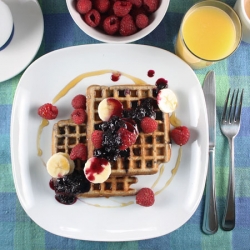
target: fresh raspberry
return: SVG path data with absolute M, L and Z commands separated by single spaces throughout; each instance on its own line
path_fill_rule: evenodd
M 136 203 L 139 205 L 143 206 L 148 207 L 153 205 L 155 200 L 154 192 L 149 188 L 143 188 L 141 189 L 140 189 L 136 196 Z
M 55 119 L 57 117 L 58 113 L 58 108 L 49 103 L 47 103 L 43 105 L 38 108 L 38 115 L 45 119 L 50 120 Z
M 113 6 L 113 10 L 115 15 L 119 17 L 123 17 L 127 15 L 130 11 L 132 8 L 132 3 L 127 1 L 116 1 Z
M 89 0 L 77 0 L 76 3 L 76 8 L 77 12 L 81 14 L 85 14 L 91 10 L 92 8 L 92 2 Z
M 149 20 L 147 16 L 148 15 L 142 14 L 140 14 L 136 16 L 136 26 L 140 29 L 142 29 L 148 26 Z
M 181 146 L 186 144 L 188 141 L 190 137 L 190 133 L 188 128 L 184 126 L 180 126 L 175 128 L 171 131 L 170 132 L 170 136 L 174 141 L 176 144 Z
M 141 121 L 140 126 L 141 124 L 141 128 L 144 133 L 152 133 L 157 129 L 158 125 L 157 121 L 149 117 L 144 117 Z
M 130 2 L 136 7 L 139 8 L 142 6 L 142 0 L 127 0 Z
M 98 130 L 94 130 L 91 136 L 91 140 L 93 144 L 95 149 L 98 149 L 102 147 L 103 135 L 103 131 Z
M 125 16 L 121 19 L 119 32 L 120 34 L 120 35 L 124 36 L 128 36 L 133 34 L 136 33 L 137 29 L 132 17 L 129 13 L 128 15 Z
M 120 136 L 122 143 L 119 148 L 120 150 L 124 150 L 131 146 L 136 142 L 137 136 L 137 135 L 131 132 L 124 128 L 120 128 L 118 131 L 118 133 Z
M 74 122 L 75 123 L 79 125 L 80 124 L 84 123 L 86 119 L 86 115 L 87 117 L 85 110 L 81 109 L 76 109 L 72 112 L 71 117 Z
M 159 0 L 143 0 L 143 5 L 146 10 L 150 13 L 151 13 L 157 10 L 159 5 Z
M 80 94 L 78 95 L 73 98 L 71 103 L 74 109 L 81 109 L 79 108 L 85 109 L 86 107 L 86 96 Z
M 87 24 L 92 27 L 97 27 L 99 24 L 101 20 L 101 18 L 100 14 L 97 10 L 93 9 L 91 10 L 84 15 L 84 19 Z
M 118 17 L 114 15 L 108 17 L 104 20 L 103 24 L 103 28 L 106 33 L 110 35 L 113 35 L 114 34 L 119 30 L 120 22 Z
M 86 145 L 82 144 L 84 143 L 80 143 L 78 144 L 72 148 L 70 155 L 70 159 L 73 160 L 79 159 L 83 161 L 86 161 L 87 159 L 87 149 Z
M 110 1 L 108 0 L 94 0 L 93 2 L 95 9 L 97 9 L 100 13 L 104 13 L 108 11 L 110 7 Z

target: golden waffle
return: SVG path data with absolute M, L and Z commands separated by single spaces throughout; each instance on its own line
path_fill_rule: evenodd
M 83 143 L 83 144 L 87 145 L 86 138 L 86 124 L 77 125 L 73 121 L 69 119 L 70 120 L 62 120 L 57 123 L 53 125 L 52 142 L 52 154 L 60 152 L 71 154 L 70 153 L 73 147 L 79 143 Z M 89 191 L 77 196 L 84 197 L 98 197 L 105 196 L 103 197 L 118 196 L 127 196 L 136 194 L 136 190 L 131 188 L 130 189 L 130 185 L 138 182 L 136 177 L 123 176 L 125 177 L 110 177 L 106 182 L 99 184 L 95 184 L 91 183 Z M 75 163 L 77 169 L 82 171 L 83 167 L 81 160 L 76 160 Z
M 113 176 L 114 177 L 110 177 L 103 183 L 95 184 L 91 183 L 90 189 L 89 192 L 81 193 L 83 194 L 78 195 L 78 197 L 99 197 L 124 196 L 128 196 L 135 195 L 137 191 L 134 189 L 130 188 L 130 184 L 131 185 L 138 182 L 136 177 L 126 176 L 121 177 Z
M 159 110 L 155 110 L 157 114 L 156 116 L 156 120 L 158 124 L 158 128 L 155 132 L 148 134 L 140 133 L 135 144 L 130 147 L 130 156 L 127 162 L 124 163 L 120 157 L 116 162 L 111 163 L 112 167 L 111 176 L 122 176 L 126 175 L 130 176 L 135 175 L 146 175 L 158 173 L 158 166 L 162 163 L 169 161 L 171 154 L 171 147 L 169 135 L 170 125 L 168 114 L 164 114 Z M 94 147 L 91 141 L 91 135 L 94 130 L 96 125 L 102 122 L 99 117 L 97 109 L 100 102 L 105 98 L 112 97 L 120 101 L 123 105 L 124 109 L 131 108 L 138 104 L 141 99 L 149 97 L 153 98 L 153 90 L 156 86 L 148 85 L 120 85 L 109 87 L 105 86 L 93 85 L 87 88 L 87 107 L 88 119 L 87 134 L 88 156 L 89 158 L 93 156 Z

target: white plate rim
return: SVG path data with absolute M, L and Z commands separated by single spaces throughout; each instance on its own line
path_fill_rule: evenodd
M 173 54 L 165 50 L 145 45 L 127 44 L 120 45 L 120 44 L 97 44 L 93 45 L 84 45 L 66 48 L 55 51 L 43 56 L 30 65 L 21 78 L 17 88 L 16 93 L 14 99 L 12 112 L 11 119 L 11 150 L 12 168 L 14 181 L 18 197 L 22 206 L 30 218 L 40 226 L 46 230 L 57 235 L 65 237 L 83 240 L 102 241 L 125 241 L 138 240 L 152 238 L 160 236 L 169 233 L 178 228 L 186 222 L 193 214 L 197 208 L 203 195 L 203 191 L 205 184 L 208 157 L 206 153 L 203 152 L 203 170 L 201 178 L 202 185 L 200 187 L 201 189 L 197 198 L 196 199 L 195 203 L 192 207 L 192 211 L 189 211 L 189 216 L 184 218 L 181 224 L 169 231 L 153 232 L 142 236 L 141 232 L 132 236 L 125 232 L 121 235 L 114 237 L 113 233 L 107 233 L 106 231 L 104 237 L 93 237 L 76 234 L 76 236 L 74 233 L 60 230 L 44 226 L 37 222 L 37 218 L 34 215 L 32 209 L 26 209 L 24 204 L 25 202 L 25 194 L 21 192 L 21 187 L 17 175 L 18 164 L 16 164 L 16 155 L 14 149 L 20 138 L 15 138 L 15 125 L 18 121 L 18 109 L 17 98 L 21 90 L 22 92 L 23 79 L 32 72 L 33 68 L 44 60 L 46 61 L 49 57 L 57 56 L 58 53 L 63 53 L 64 51 L 83 50 L 87 53 L 89 48 L 97 48 L 106 49 L 110 48 L 123 51 L 125 47 L 126 48 L 132 48 L 136 50 L 141 49 L 151 50 L 160 52 L 164 54 L 168 57 L 174 58 L 193 75 L 194 79 L 196 79 L 196 85 L 200 84 L 195 74 L 190 67 L 177 57 Z M 203 147 L 208 150 L 208 133 L 207 116 L 206 111 L 202 118 L 205 125 L 203 133 L 203 139 L 204 143 Z M 196 87 L 200 88 L 200 97 L 201 105 L 205 111 L 205 101 L 203 96 L 201 87 L 197 86 Z

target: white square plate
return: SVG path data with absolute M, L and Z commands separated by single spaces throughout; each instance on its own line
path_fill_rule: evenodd
M 71 47 L 52 52 L 40 58 L 31 65 L 23 75 L 18 85 L 13 105 L 11 124 L 11 144 L 13 175 L 18 196 L 22 206 L 30 218 L 47 231 L 61 236 L 83 240 L 114 241 L 125 241 L 152 238 L 169 233 L 183 225 L 193 214 L 199 205 L 205 185 L 208 157 L 208 128 L 206 107 L 202 90 L 199 82 L 193 70 L 175 55 L 164 50 L 148 46 L 128 44 L 120 45 L 102 44 Z M 37 134 L 41 119 L 37 114 L 38 107 L 45 103 L 49 102 L 73 79 L 83 73 L 107 69 L 123 72 L 153 84 L 160 78 L 168 80 L 169 86 L 176 94 L 178 98 L 178 105 L 176 113 L 184 125 L 190 129 L 191 136 L 188 144 L 184 145 L 180 166 L 170 185 L 156 197 L 155 204 L 151 207 L 145 208 L 135 204 L 124 207 L 119 206 L 120 202 L 134 201 L 135 197 L 101 198 L 85 198 L 70 206 L 60 204 L 54 198 L 54 193 L 49 186 L 50 177 L 37 153 Z M 46 162 L 51 155 L 51 142 L 52 126 L 56 121 L 69 118 L 72 108 L 70 103 L 75 94 L 85 94 L 87 86 L 91 84 L 111 85 L 116 84 L 129 84 L 134 82 L 123 75 L 118 82 L 112 82 L 111 73 L 87 78 L 81 81 L 56 103 L 59 110 L 59 114 L 56 120 L 50 122 L 41 135 L 41 148 L 43 152 L 42 158 Z M 171 160 L 166 166 L 163 174 L 154 191 L 162 188 L 171 176 L 171 170 L 175 167 L 179 147 L 173 144 Z M 158 174 L 140 177 L 136 187 L 151 187 L 157 178 Z M 148 76 L 148 70 L 154 70 L 155 74 L 152 78 Z M 86 202 L 95 205 L 110 206 L 113 208 L 107 208 L 88 205 Z

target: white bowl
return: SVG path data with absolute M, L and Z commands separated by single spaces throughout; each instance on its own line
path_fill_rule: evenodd
M 158 8 L 155 12 L 150 15 L 149 24 L 147 27 L 130 36 L 114 36 L 108 35 L 101 31 L 95 28 L 93 28 L 87 25 L 83 20 L 79 13 L 76 11 L 75 6 L 75 0 L 66 0 L 67 6 L 70 14 L 74 21 L 79 27 L 80 29 L 93 38 L 103 42 L 112 43 L 127 43 L 135 41 L 140 39 L 144 37 L 154 30 L 159 24 L 162 20 L 168 8 L 170 0 L 160 0 L 160 4 Z

